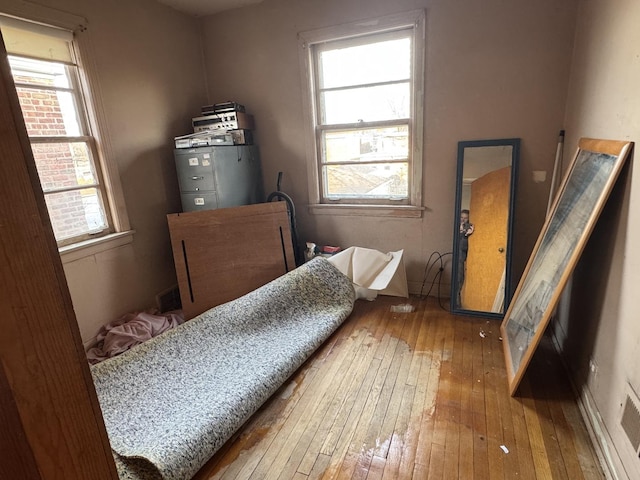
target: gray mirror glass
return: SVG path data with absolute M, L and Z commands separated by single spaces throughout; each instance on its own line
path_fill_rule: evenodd
M 515 139 L 459 141 L 456 194 L 456 206 L 454 214 L 454 233 L 451 306 L 453 312 L 473 315 L 492 316 L 502 318 L 511 298 L 510 286 L 511 249 L 512 226 L 520 140 Z

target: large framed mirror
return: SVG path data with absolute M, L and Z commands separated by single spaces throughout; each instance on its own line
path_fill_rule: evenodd
M 465 141 L 458 142 L 456 198 L 454 215 L 453 256 L 451 300 L 451 309 L 453 313 L 502 318 L 511 298 L 510 283 L 512 244 L 512 231 L 520 142 L 518 138 Z

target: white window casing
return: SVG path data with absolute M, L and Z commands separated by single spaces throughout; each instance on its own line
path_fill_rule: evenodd
M 422 213 L 422 187 L 424 84 L 425 18 L 423 9 L 379 18 L 299 33 L 298 40 L 303 89 L 303 101 L 310 212 L 317 214 L 363 215 L 405 217 L 420 217 Z M 351 91 L 355 95 L 368 89 L 380 91 L 408 82 L 404 79 L 381 80 L 361 78 L 356 86 L 336 87 L 324 85 L 324 74 L 319 73 L 319 55 L 326 50 L 330 52 L 346 48 L 382 42 L 388 39 L 403 38 L 410 37 L 410 114 L 408 118 L 399 117 L 355 119 L 327 119 L 321 98 L 325 94 L 342 95 L 347 98 Z M 372 163 L 388 169 L 395 164 L 408 164 L 409 176 L 406 194 L 400 194 L 397 199 L 391 194 L 369 195 L 347 194 L 329 194 L 322 170 L 349 164 L 356 167 Z M 407 158 L 390 159 L 375 161 L 359 158 L 353 161 L 329 161 L 324 149 L 330 140 L 322 141 L 330 134 L 364 134 L 368 130 L 379 133 L 384 128 L 407 128 L 408 132 Z
M 30 136 L 33 146 L 77 141 L 86 144 L 93 159 L 98 188 L 102 191 L 102 207 L 107 218 L 107 228 L 97 235 L 87 234 L 68 241 L 59 241 L 60 251 L 63 257 L 71 255 L 76 258 L 130 242 L 132 237 L 117 167 L 112 157 L 103 106 L 100 102 L 101 96 L 88 35 L 83 35 L 87 28 L 87 19 L 54 9 L 22 2 L 9 1 L 0 14 L 0 25 L 5 29 L 20 29 L 37 35 L 46 35 L 51 42 L 45 54 L 40 55 L 36 45 L 28 45 L 28 34 L 23 38 L 14 36 L 14 44 L 7 47 L 10 56 L 49 60 L 67 65 L 76 71 L 70 77 L 69 93 L 75 97 L 74 105 L 79 112 L 77 116 L 81 125 L 80 134 L 57 138 Z M 65 47 L 71 58 L 64 58 Z M 27 90 L 30 85 L 20 85 Z M 95 243 L 96 249 L 90 246 Z

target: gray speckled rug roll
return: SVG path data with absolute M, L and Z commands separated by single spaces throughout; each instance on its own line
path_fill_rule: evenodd
M 232 435 L 335 330 L 353 310 L 354 292 L 351 281 L 323 258 L 317 258 L 238 299 L 212 309 L 178 327 L 148 341 L 119 356 L 94 365 L 91 369 L 120 478 L 182 480 L 191 478 Z

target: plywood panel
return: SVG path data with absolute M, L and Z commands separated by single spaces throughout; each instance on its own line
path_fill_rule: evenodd
M 295 262 L 289 220 L 285 201 L 229 208 L 167 215 L 174 259 L 185 318 L 189 319 L 213 307 L 242 296 L 295 268 Z

